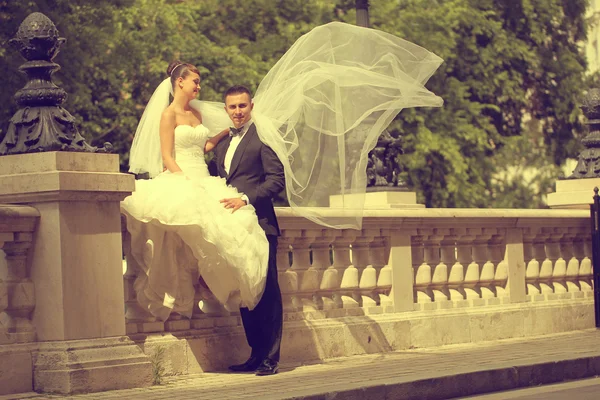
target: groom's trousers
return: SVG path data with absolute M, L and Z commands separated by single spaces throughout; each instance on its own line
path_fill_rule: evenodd
M 252 349 L 251 356 L 262 360 L 268 358 L 273 361 L 278 362 L 280 357 L 280 346 L 282 334 L 283 313 L 281 292 L 279 286 L 276 260 L 278 237 L 274 235 L 267 235 L 269 246 L 269 253 L 268 268 L 265 289 L 261 299 L 255 308 L 251 311 L 246 308 L 241 308 L 240 311 L 248 343 Z

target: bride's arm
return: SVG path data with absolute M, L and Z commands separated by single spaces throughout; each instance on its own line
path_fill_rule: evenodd
M 210 139 L 206 142 L 204 151 L 207 153 L 213 150 L 216 146 L 223 138 L 229 134 L 229 129 L 225 129 L 215 136 Z
M 177 164 L 173 156 L 174 142 L 174 132 L 176 124 L 175 117 L 175 113 L 171 110 L 167 109 L 162 113 L 160 124 L 160 135 L 161 153 L 164 166 L 172 173 L 178 172 L 182 172 L 181 168 Z

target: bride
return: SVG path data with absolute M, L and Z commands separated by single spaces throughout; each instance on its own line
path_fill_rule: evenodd
M 223 207 L 219 200 L 243 196 L 233 188 L 226 185 L 224 179 L 210 176 L 203 153 L 211 151 L 222 138 L 230 132 L 227 128 L 215 135 L 203 123 L 203 115 L 189 103 L 197 97 L 200 90 L 200 76 L 197 68 L 190 64 L 174 61 L 167 68 L 168 76 L 157 89 L 147 106 L 137 131 L 131 151 L 130 167 L 133 172 L 149 172 L 152 180 L 137 180 L 135 192 L 121 203 L 131 237 L 131 253 L 145 273 L 138 276 L 135 286 L 139 303 L 160 319 L 166 320 L 172 311 L 191 318 L 195 292 L 194 285 L 201 277 L 215 297 L 231 311 L 243 307 L 253 309 L 261 297 L 265 283 L 269 246 L 264 232 L 259 225 L 253 206 L 247 205 L 233 212 Z M 174 100 L 168 105 L 170 91 Z
M 298 215 L 329 228 L 361 229 L 366 187 L 366 167 L 369 153 L 374 147 L 379 136 L 404 107 L 440 107 L 444 102 L 424 86 L 442 62 L 441 58 L 419 46 L 382 31 L 334 22 L 315 28 L 297 40 L 262 80 L 255 94 L 252 116 L 260 140 L 274 151 L 284 167 L 286 195 L 292 210 Z M 224 209 L 218 200 L 244 196 L 225 185 L 224 180 L 210 177 L 203 156 L 225 136 L 230 122 L 221 103 L 200 102 L 195 99 L 200 89 L 200 75 L 191 64 L 175 63 L 167 71 L 169 76 L 154 93 L 138 126 L 131 151 L 130 171 L 136 173 L 149 172 L 152 181 L 136 181 L 136 191 L 121 204 L 132 239 L 132 255 L 146 273 L 137 278 L 135 286 L 139 302 L 161 319 L 166 319 L 171 311 L 190 316 L 194 300 L 194 285 L 200 275 L 217 299 L 229 309 L 255 306 L 264 288 L 268 255 L 268 243 L 251 206 L 245 206 L 232 213 Z M 332 212 L 328 205 L 331 194 L 341 197 L 341 207 Z M 173 102 L 169 105 L 169 94 L 172 90 Z

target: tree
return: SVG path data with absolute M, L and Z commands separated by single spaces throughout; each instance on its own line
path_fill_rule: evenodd
M 523 121 L 529 116 L 537 120 L 545 148 L 539 156 L 542 165 L 557 166 L 577 154 L 582 128 L 577 100 L 585 88 L 585 59 L 580 43 L 585 37 L 585 0 L 545 0 L 443 0 L 427 2 L 404 0 L 398 2 L 387 1 L 372 2 L 371 21 L 373 26 L 421 45 L 442 57 L 446 61 L 426 86 L 445 99 L 443 109 L 404 110 L 391 128 L 403 133 L 405 140 L 405 154 L 400 160 L 406 170 L 405 178 L 426 205 L 436 207 L 483 207 L 495 205 L 498 188 L 493 184 L 495 175 L 503 171 L 506 162 L 522 161 L 498 156 L 504 150 L 534 143 L 521 138 L 531 135 Z M 347 2 L 341 5 L 339 13 L 348 21 L 355 17 Z M 502 206 L 509 206 L 513 203 L 502 200 Z M 538 204 L 532 199 L 529 206 Z M 513 204 L 524 207 L 521 201 Z
M 171 0 L 113 0 L 93 3 L 83 0 L 43 0 L 22 2 L 0 1 L 0 38 L 3 42 L 0 65 L 9 74 L 2 78 L 6 89 L 0 96 L 5 107 L 0 111 L 1 121 L 7 121 L 16 110 L 12 96 L 24 83 L 24 78 L 16 70 L 23 61 L 13 50 L 7 50 L 6 41 L 15 35 L 19 25 L 30 12 L 40 11 L 48 16 L 67 40 L 55 61 L 63 67 L 54 76 L 56 83 L 65 89 L 69 96 L 64 106 L 75 116 L 81 132 L 91 144 L 100 145 L 105 141 L 110 141 L 121 156 L 121 169 L 127 171 L 128 153 L 138 121 L 149 98 L 162 79 L 166 78 L 165 71 L 170 61 L 178 59 L 195 64 L 200 69 L 202 77 L 202 98 L 208 100 L 221 100 L 221 93 L 234 84 L 244 84 L 254 90 L 268 70 L 295 40 L 314 26 L 326 21 L 334 6 L 323 1 L 277 0 L 277 7 L 273 7 L 273 0 L 247 0 L 241 8 L 238 0 L 175 1 Z

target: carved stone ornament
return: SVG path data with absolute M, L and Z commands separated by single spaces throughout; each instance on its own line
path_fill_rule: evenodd
M 399 134 L 397 137 L 392 136 L 388 131 L 384 131 L 378 139 L 376 146 L 369 154 L 367 166 L 367 191 L 402 190 L 406 190 L 406 183 L 398 178 L 401 170 L 397 160 L 398 155 L 403 154 L 402 147 L 402 138 Z
M 109 143 L 105 143 L 103 148 L 91 147 L 80 134 L 75 126 L 75 119 L 69 112 L 60 106 L 66 100 L 67 93 L 52 82 L 51 75 L 61 67 L 52 61 L 59 51 L 60 47 L 67 39 L 59 37 L 58 31 L 52 21 L 42 13 L 35 12 L 29 15 L 21 24 L 15 37 L 8 42 L 15 46 L 27 61 L 18 69 L 27 75 L 28 81 L 24 87 L 15 94 L 14 98 L 20 108 L 12 117 L 6 134 L 0 145 L 0 155 L 61 150 L 92 152 L 110 152 L 113 146 Z
M 594 88 L 589 90 L 587 94 L 583 99 L 581 108 L 587 120 L 589 134 L 581 141 L 585 148 L 579 155 L 578 159 L 578 163 L 572 174 L 567 179 L 596 178 L 600 177 L 600 89 Z

